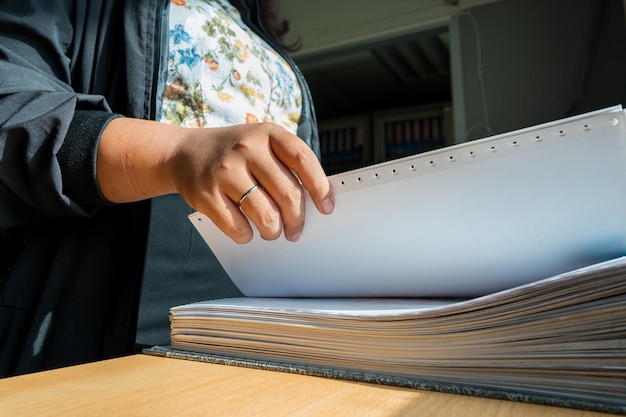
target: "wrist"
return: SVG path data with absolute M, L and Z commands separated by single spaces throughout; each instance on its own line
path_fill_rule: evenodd
M 101 191 L 105 198 L 114 203 L 133 202 L 176 192 L 172 175 L 172 157 L 183 128 L 152 121 L 129 118 L 120 118 L 111 121 L 103 132 L 98 149 L 96 167 L 96 172 Z

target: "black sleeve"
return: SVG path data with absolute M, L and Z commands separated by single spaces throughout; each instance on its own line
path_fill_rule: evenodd
M 98 141 L 106 125 L 113 119 L 121 116 L 103 111 L 93 111 L 77 110 L 74 114 L 63 143 L 57 155 L 63 181 L 63 192 L 82 205 L 89 206 L 97 206 L 108 203 L 100 191 L 96 175 L 96 162 Z
M 109 204 L 102 196 L 97 183 L 95 166 L 97 146 L 103 129 L 115 116 L 102 96 L 76 93 L 72 87 L 71 49 L 74 38 L 73 23 L 74 2 L 61 0 L 41 1 L 0 1 L 0 233 L 16 226 L 44 221 L 57 217 L 88 216 L 100 206 Z

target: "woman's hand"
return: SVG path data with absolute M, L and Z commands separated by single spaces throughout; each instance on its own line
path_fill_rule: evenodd
M 243 243 L 250 241 L 253 234 L 249 221 L 253 222 L 264 239 L 276 239 L 283 231 L 288 240 L 297 241 L 303 229 L 305 217 L 304 188 L 309 192 L 312 201 L 321 213 L 330 214 L 335 206 L 329 182 L 315 154 L 301 139 L 275 124 L 264 123 L 218 128 L 195 129 L 166 125 L 162 123 L 126 118 L 112 120 L 103 134 L 99 148 L 97 166 L 99 183 L 104 196 L 113 202 L 135 201 L 175 192 L 179 192 L 189 205 L 210 217 L 219 228 L 236 242 Z M 259 186 L 247 194 L 239 206 L 240 199 L 255 185 Z

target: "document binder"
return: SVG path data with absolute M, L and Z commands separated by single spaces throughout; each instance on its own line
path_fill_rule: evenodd
M 308 199 L 305 229 L 299 242 L 294 243 L 282 238 L 265 242 L 257 233 L 250 243 L 241 245 L 229 240 L 204 214 L 192 213 L 190 220 L 214 253 L 231 279 L 246 296 L 288 297 L 471 297 L 491 293 L 617 257 L 626 254 L 626 116 L 620 105 L 605 109 L 334 175 L 329 177 L 336 199 L 335 212 L 328 216 L 319 214 Z

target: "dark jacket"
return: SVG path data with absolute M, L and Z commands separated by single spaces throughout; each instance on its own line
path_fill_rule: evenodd
M 158 114 L 166 68 L 167 0 L 56 0 L 0 1 L 0 377 L 117 356 L 131 352 L 134 345 L 138 303 L 144 259 L 150 202 L 114 205 L 104 199 L 97 184 L 95 167 L 96 151 L 101 131 L 113 117 L 125 116 L 152 119 Z M 304 93 L 303 117 L 298 133 L 319 155 L 316 126 L 310 95 L 296 67 Z M 272 42 L 260 27 L 256 0 L 233 0 L 245 21 L 267 40 Z

